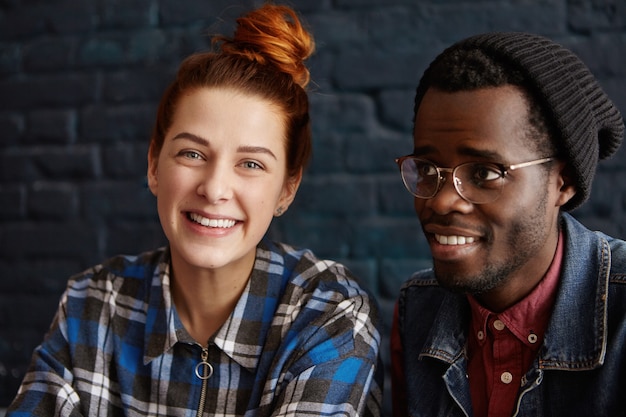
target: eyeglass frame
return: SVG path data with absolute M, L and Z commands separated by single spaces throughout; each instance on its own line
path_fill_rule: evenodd
M 462 199 L 473 204 L 486 204 L 494 202 L 500 197 L 502 188 L 500 188 L 496 197 L 492 200 L 484 202 L 475 202 L 468 199 L 459 189 L 458 183 L 460 180 L 456 175 L 457 169 L 462 166 L 472 164 L 481 164 L 481 162 L 464 162 L 452 168 L 441 167 L 430 161 L 411 154 L 400 157 L 394 159 L 398 165 L 403 183 L 408 192 L 415 197 L 426 200 L 434 198 L 444 186 L 446 179 L 443 173 L 451 173 L 455 190 Z M 408 159 L 412 159 L 422 161 L 430 164 L 437 170 L 437 184 L 435 190 L 431 196 L 427 197 L 419 196 L 412 192 L 407 183 L 403 174 L 402 163 Z M 498 168 L 501 174 L 501 179 L 504 179 L 508 172 L 527 167 L 546 163 L 557 159 L 556 155 L 514 164 L 505 164 L 493 162 L 484 162 L 485 165 L 492 165 Z

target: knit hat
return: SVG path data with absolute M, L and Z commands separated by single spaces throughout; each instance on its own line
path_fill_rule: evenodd
M 591 72 L 577 56 L 562 46 L 544 37 L 526 33 L 500 33 L 496 32 L 472 36 L 449 47 L 439 57 L 443 56 L 454 50 L 465 49 L 476 49 L 521 71 L 534 88 L 534 92 L 547 112 L 546 113 L 559 135 L 557 145 L 572 168 L 577 191 L 574 197 L 562 208 L 567 211 L 572 210 L 588 199 L 598 160 L 608 158 L 614 154 L 622 142 L 624 131 L 624 121 L 619 111 L 604 92 Z M 431 64 L 418 84 L 415 101 L 416 113 L 422 98 L 429 86 L 428 75 Z

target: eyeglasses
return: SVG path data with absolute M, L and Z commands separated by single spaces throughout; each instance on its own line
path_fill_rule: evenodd
M 432 199 L 443 186 L 446 180 L 444 173 L 452 173 L 454 187 L 458 193 L 464 200 L 476 204 L 483 204 L 493 202 L 500 196 L 505 177 L 509 171 L 546 163 L 552 161 L 555 157 L 548 157 L 521 163 L 510 165 L 494 163 L 470 162 L 461 164 L 453 168 L 446 168 L 440 167 L 429 161 L 408 155 L 396 159 L 406 189 L 415 197 L 425 199 Z

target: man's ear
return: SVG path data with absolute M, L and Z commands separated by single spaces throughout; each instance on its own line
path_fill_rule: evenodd
M 564 162 L 559 162 L 559 168 L 557 180 L 558 192 L 557 205 L 561 207 L 571 200 L 577 191 L 575 183 L 573 174 L 570 166 Z
M 297 191 L 302 180 L 303 172 L 302 167 L 296 175 L 287 178 L 283 187 L 283 190 L 275 208 L 275 213 L 279 215 L 283 214 L 288 208 L 295 198 Z
M 153 153 L 153 143 L 151 143 L 147 154 L 148 159 L 147 176 L 148 186 L 151 191 L 153 195 L 157 196 L 158 182 L 158 154 Z

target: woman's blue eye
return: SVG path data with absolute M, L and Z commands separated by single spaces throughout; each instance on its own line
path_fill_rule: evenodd
M 190 159 L 200 159 L 202 158 L 201 154 L 195 151 L 184 151 L 180 153 L 183 156 Z
M 246 161 L 242 163 L 242 165 L 244 168 L 255 169 L 263 169 L 263 167 L 261 165 L 254 161 Z

